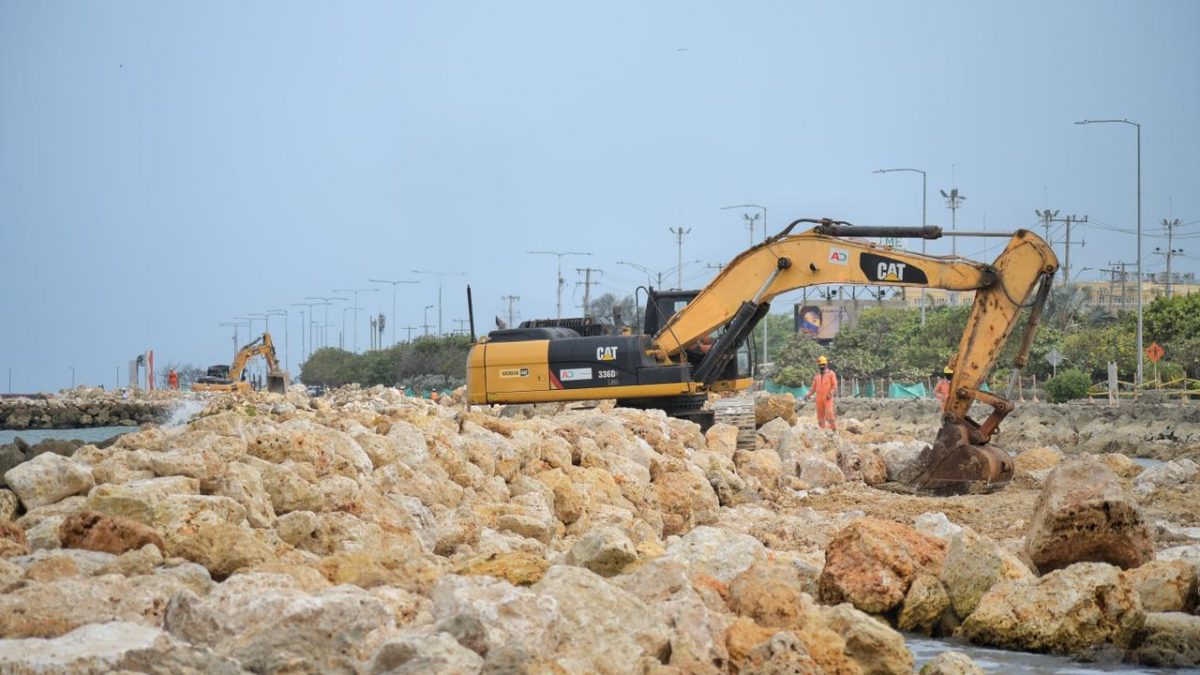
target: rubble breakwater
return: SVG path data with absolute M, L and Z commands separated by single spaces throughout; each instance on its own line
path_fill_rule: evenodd
M 161 423 L 167 420 L 183 393 L 173 392 L 139 392 L 127 397 L 122 393 L 80 388 L 62 393 L 0 399 L 0 429 L 22 430 L 27 429 L 59 429 L 112 426 L 135 426 L 144 423 Z
M 286 393 L 215 396 L 198 418 L 178 427 L 144 428 L 102 448 L 87 443 L 66 455 L 48 451 L 6 471 L 0 495 L 0 672 L 433 673 L 912 673 L 918 663 L 905 635 L 952 636 L 979 646 L 1162 666 L 1200 665 L 1197 566 L 1200 562 L 1200 466 L 1186 459 L 1145 470 L 1120 453 L 1072 457 L 1052 447 L 1032 447 L 1015 456 L 1016 480 L 995 493 L 940 498 L 896 494 L 877 487 L 906 472 L 925 444 L 850 426 L 837 432 L 819 431 L 787 397 L 762 402 L 755 448 L 739 447 L 737 428 L 719 423 L 707 431 L 655 411 L 547 406 L 520 412 L 411 398 L 396 390 L 344 388 L 314 399 L 297 387 Z M 941 653 L 922 673 L 981 673 L 969 655 Z

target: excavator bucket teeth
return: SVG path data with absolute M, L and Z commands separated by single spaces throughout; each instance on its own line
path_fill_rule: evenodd
M 970 439 L 970 427 L 964 422 L 951 420 L 944 423 L 933 444 L 922 451 L 910 473 L 911 478 L 904 481 L 919 494 L 944 496 L 949 495 L 985 493 L 1001 490 L 1011 481 L 1014 469 L 1013 461 L 1005 450 L 989 444 L 971 444 Z

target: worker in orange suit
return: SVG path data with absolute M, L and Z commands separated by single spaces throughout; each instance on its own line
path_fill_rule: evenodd
M 170 369 L 168 375 L 168 388 L 172 390 L 177 390 L 179 387 L 178 373 L 173 369 Z
M 820 428 L 825 429 L 836 430 L 836 418 L 833 400 L 838 385 L 837 376 L 828 366 L 828 358 L 821 355 L 817 360 L 818 370 L 813 379 L 811 388 L 805 396 L 805 400 L 815 397 L 818 423 Z
M 953 369 L 949 366 L 944 368 L 942 376 L 939 380 L 934 389 L 934 394 L 935 398 L 938 402 L 940 407 L 944 410 L 948 400 L 950 389 L 950 383 L 953 376 Z

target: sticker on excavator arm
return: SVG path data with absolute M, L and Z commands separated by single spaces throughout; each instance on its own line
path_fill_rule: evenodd
M 849 264 L 849 251 L 843 248 L 831 247 L 828 259 L 830 264 L 845 266 Z

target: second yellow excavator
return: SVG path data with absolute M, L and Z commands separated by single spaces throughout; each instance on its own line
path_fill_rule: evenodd
M 192 391 L 209 392 L 247 392 L 253 389 L 252 384 L 246 377 L 246 368 L 251 359 L 261 355 L 267 363 L 267 390 L 274 393 L 284 393 L 290 382 L 289 374 L 280 367 L 270 333 L 264 333 L 263 335 L 241 348 L 237 353 L 231 365 L 215 365 L 208 368 L 206 375 L 199 377 L 191 386 Z
M 473 345 L 468 358 L 467 393 L 471 404 L 526 403 L 616 398 L 619 406 L 660 408 L 672 415 L 707 423 L 713 414 L 705 408 L 709 392 L 741 390 L 751 386 L 747 340 L 757 323 L 767 314 L 770 299 L 788 291 L 819 284 L 893 285 L 976 292 L 974 302 L 956 357 L 948 364 L 954 371 L 941 429 L 904 482 L 915 491 L 930 494 L 952 494 L 996 490 L 1009 482 L 1014 471 L 1010 456 L 990 443 L 1001 421 L 1013 408 L 1011 401 L 980 389 L 1025 308 L 1031 310 L 1013 365 L 1013 381 L 1026 364 L 1036 327 L 1059 262 L 1046 242 L 1030 231 L 954 233 L 1010 237 L 1005 249 L 990 265 L 956 257 L 928 256 L 873 243 L 865 238 L 938 238 L 944 235 L 939 227 L 857 227 L 841 221 L 799 219 L 778 234 L 736 256 L 705 288 L 692 295 L 651 293 L 647 302 L 644 335 L 585 335 L 566 325 L 541 325 L 493 331 Z M 993 408 L 982 424 L 967 415 L 975 401 Z M 817 225 L 804 233 L 791 234 L 801 222 Z

